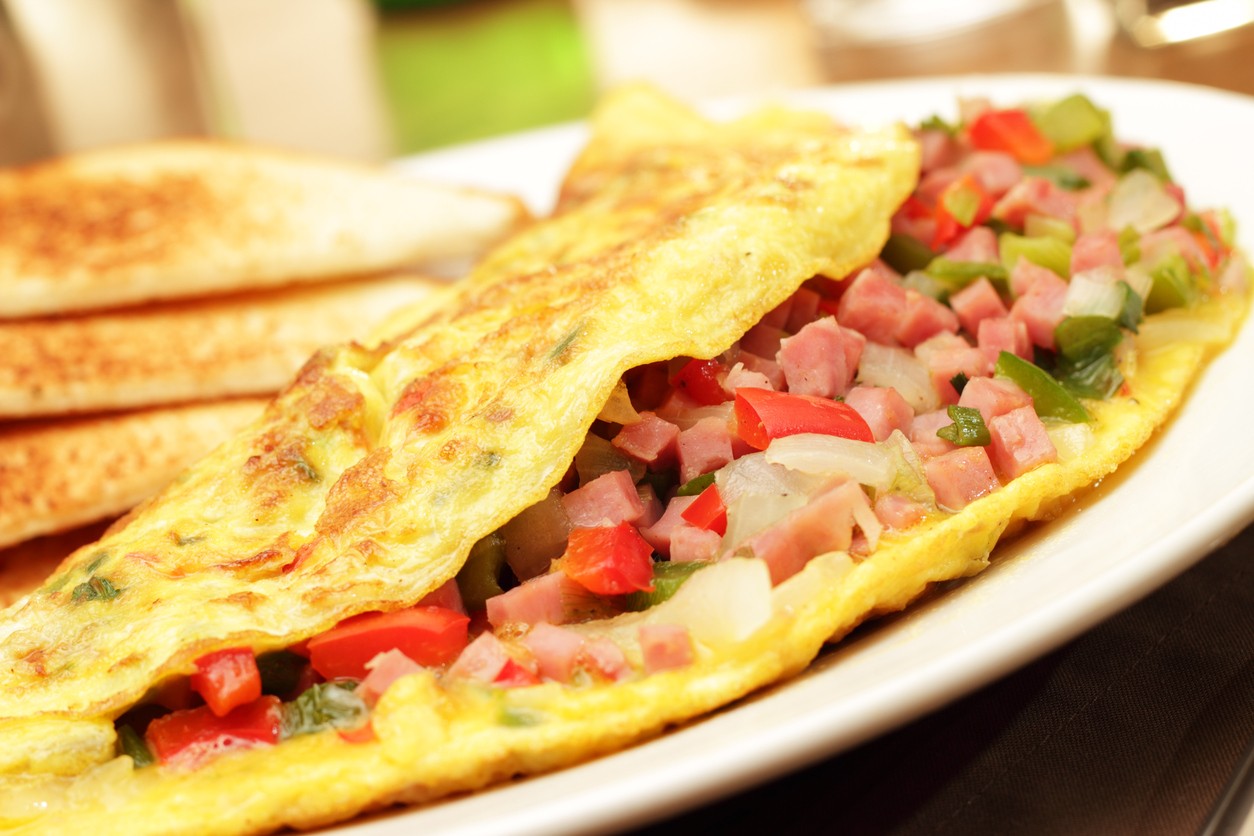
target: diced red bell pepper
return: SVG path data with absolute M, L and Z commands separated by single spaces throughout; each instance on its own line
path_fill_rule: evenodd
M 736 389 L 734 410 L 737 422 L 737 431 L 741 439 L 756 450 L 764 450 L 773 439 L 803 433 L 813 433 L 836 436 L 862 441 L 873 442 L 874 438 L 868 424 L 856 410 L 844 403 L 824 398 L 750 388 Z
M 252 649 L 244 647 L 220 650 L 198 658 L 195 662 L 197 671 L 190 676 L 190 687 L 202 696 L 215 716 L 223 717 L 236 707 L 249 703 L 261 696 L 261 677 Z
M 701 492 L 696 499 L 681 512 L 681 517 L 696 527 L 715 532 L 721 536 L 725 534 L 728 522 L 727 509 L 722 501 L 717 485 L 711 484 Z
M 601 595 L 618 595 L 638 591 L 653 591 L 652 548 L 629 523 L 624 522 L 614 526 L 575 528 L 570 533 L 566 551 L 561 560 L 562 571 L 570 578 L 592 592 Z
M 332 629 L 309 640 L 308 647 L 312 667 L 326 679 L 349 678 L 362 679 L 367 675 L 366 664 L 378 654 L 395 649 L 419 664 L 426 666 L 438 666 L 453 661 L 468 644 L 468 616 L 443 607 L 420 606 L 402 610 L 383 613 L 365 613 L 345 620 Z
M 1026 111 L 1019 109 L 987 110 L 974 120 L 968 129 L 968 137 L 976 149 L 1007 152 L 1020 162 L 1029 165 L 1041 165 L 1047 163 L 1054 155 L 1054 148 L 1050 141 L 1033 123 Z
M 146 740 L 160 762 L 167 763 L 173 760 L 192 760 L 243 744 L 273 744 L 278 741 L 281 725 L 281 702 L 278 697 L 267 695 L 232 710 L 224 716 L 219 717 L 207 706 L 175 712 L 152 720 L 145 733 Z
M 508 659 L 494 679 L 493 683 L 502 687 L 524 687 L 539 684 L 540 680 L 538 676 L 526 667 L 512 659 Z
M 674 376 L 671 381 L 672 385 L 684 392 L 699 403 L 705 405 L 717 405 L 728 399 L 718 378 L 725 370 L 724 366 L 716 360 L 693 359 L 686 363 Z

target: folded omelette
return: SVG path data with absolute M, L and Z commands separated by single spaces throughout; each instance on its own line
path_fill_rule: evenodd
M 1024 521 L 1047 517 L 1138 449 L 1177 402 L 1207 352 L 1230 337 L 1244 309 L 1243 297 L 1216 282 L 1179 314 L 1146 320 L 1118 353 L 1057 356 L 1089 362 L 1082 380 L 1111 391 L 1079 398 L 1031 371 L 1030 314 L 985 310 L 980 319 L 1018 321 L 975 343 L 975 315 L 994 279 L 1022 298 L 1057 288 L 1045 277 L 1029 291 L 1030 267 L 997 268 L 973 231 L 993 211 L 1022 226 L 1013 203 L 994 206 L 968 173 L 951 179 L 978 193 L 973 205 L 954 189 L 931 210 L 926 238 L 970 274 L 949 288 L 953 322 L 923 300 L 924 278 L 902 281 L 876 258 L 893 230 L 918 222 L 919 145 L 904 127 L 853 133 L 814 115 L 772 110 L 716 125 L 643 88 L 627 88 L 601 106 L 590 142 L 565 179 L 557 211 L 491 252 L 467 279 L 391 320 L 381 342 L 321 350 L 253 424 L 93 544 L 76 552 L 45 585 L 4 613 L 0 640 L 0 819 L 17 832 L 257 832 L 322 825 L 389 804 L 418 802 L 581 761 L 640 740 L 804 668 L 824 644 L 874 613 L 902 608 L 932 583 L 978 572 L 1002 533 Z M 560 497 L 566 543 L 546 569 L 526 571 L 510 530 Z M 224 674 L 222 660 L 305 661 L 322 675 L 240 703 L 230 692 L 246 675 Z M 352 642 L 438 619 L 425 647 L 350 660 Z M 946 413 L 940 445 L 924 461 L 905 439 L 899 404 L 883 392 L 895 391 L 915 417 Z M 662 494 L 688 497 L 669 534 L 655 502 Z M 1099 300 L 1131 300 L 1120 284 L 1152 293 L 1132 271 Z M 952 359 L 954 373 L 938 380 L 922 355 Z M 1089 347 L 1110 329 L 1090 321 L 1081 341 Z M 894 322 L 873 321 L 872 311 L 901 305 Z M 651 447 L 647 427 L 679 433 Z M 671 388 L 661 401 L 646 394 L 656 379 Z M 552 644 L 575 645 L 565 669 Z M 965 271 L 938 265 L 934 284 Z M 919 368 L 930 387 L 907 391 Z M 756 515 L 766 527 L 735 531 Z M 1046 428 L 1052 454 L 1037 455 Z

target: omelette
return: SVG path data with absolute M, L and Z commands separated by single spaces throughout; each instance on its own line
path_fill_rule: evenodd
M 963 125 L 853 132 L 815 115 L 772 109 L 718 125 L 643 87 L 615 93 L 598 109 L 590 141 L 567 175 L 555 213 L 491 251 L 468 278 L 390 320 L 377 341 L 320 350 L 257 421 L 60 568 L 48 582 L 6 611 L 0 638 L 0 816 L 14 832 L 258 832 L 319 826 L 393 803 L 415 803 L 578 762 L 646 738 L 805 668 L 822 646 L 873 614 L 903 608 L 933 583 L 979 572 L 1000 537 L 1027 521 L 1047 518 L 1135 452 L 1174 408 L 1207 354 L 1230 339 L 1244 312 L 1248 273 L 1223 215 L 1186 209 L 1154 155 L 1114 144 L 1099 111 L 1085 100 L 1057 110 L 987 109 Z

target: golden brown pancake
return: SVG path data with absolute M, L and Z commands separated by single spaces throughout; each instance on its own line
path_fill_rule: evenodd
M 0 318 L 36 316 L 127 305 L 157 299 L 175 299 L 380 272 L 415 264 L 470 257 L 517 226 L 526 214 L 517 199 L 414 180 L 385 171 L 294 153 L 214 141 L 172 141 L 89 152 L 0 173 Z

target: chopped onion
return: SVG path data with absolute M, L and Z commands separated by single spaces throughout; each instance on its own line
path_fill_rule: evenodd
M 1107 219 L 1108 226 L 1118 231 L 1130 226 L 1139 233 L 1149 232 L 1170 224 L 1180 214 L 1180 204 L 1166 192 L 1158 178 L 1144 169 L 1134 169 L 1119 180 L 1112 189 L 1109 196 Z
M 569 520 L 561 502 L 561 492 L 552 488 L 545 499 L 523 510 L 500 529 L 500 534 L 504 538 L 506 562 L 519 580 L 523 581 L 546 573 L 553 559 L 561 556 L 565 550 L 570 527 Z
M 616 384 L 609 398 L 599 414 L 597 419 L 623 425 L 639 423 L 641 418 L 631 402 L 630 396 L 626 385 L 621 378 Z
M 904 433 L 895 429 L 890 436 L 878 444 L 895 463 L 895 478 L 889 488 L 889 492 L 898 493 L 932 508 L 936 507 L 934 491 L 926 479 L 923 464 L 917 452 Z
M 745 493 L 782 495 L 793 494 L 810 495 L 826 482 L 825 478 L 792 470 L 767 461 L 764 453 L 759 452 L 741 456 L 718 470 L 714 477 L 724 504 L 729 504 Z
M 857 374 L 858 381 L 867 385 L 895 388 L 918 414 L 939 408 L 940 402 L 927 367 L 920 359 L 905 349 L 880 345 L 869 341 L 864 347 Z
M 829 552 L 812 558 L 803 570 L 784 581 L 773 590 L 773 601 L 776 611 L 788 613 L 794 612 L 820 596 L 830 589 L 854 568 L 854 562 L 846 552 Z
M 731 558 L 712 565 L 693 574 L 671 598 L 648 611 L 647 620 L 653 623 L 677 623 L 687 626 L 693 638 L 707 645 L 718 646 L 743 641 L 768 622 L 772 613 L 772 591 L 769 571 L 765 563 L 759 559 Z
M 723 540 L 723 551 L 731 552 L 750 537 L 776 524 L 792 512 L 805 506 L 810 498 L 807 494 L 745 493 L 727 505 L 727 527 Z
M 658 416 L 679 426 L 681 430 L 690 428 L 704 418 L 715 417 L 730 422 L 732 418 L 734 404 L 733 400 L 721 404 L 695 407 L 680 410 L 661 408 L 657 411 Z
M 1143 301 L 1148 297 L 1153 285 L 1153 278 L 1148 269 L 1141 263 L 1126 266 L 1124 272 L 1124 280 Z
M 574 463 L 579 479 L 579 484 L 583 485 L 604 474 L 619 470 L 629 470 L 634 482 L 643 476 L 645 468 L 642 463 L 625 455 L 604 438 L 590 432 L 586 435 L 584 444 L 574 457 Z
M 833 436 L 814 434 L 799 434 L 773 440 L 764 453 L 765 461 L 809 474 L 844 475 L 879 490 L 887 488 L 894 478 L 896 469 L 887 452 L 875 444 Z
M 1113 319 L 1117 319 L 1123 308 L 1125 291 L 1119 287 L 1117 275 L 1112 267 L 1104 265 L 1077 273 L 1071 277 L 1063 307 L 1063 315 L 1068 316 L 1097 316 Z
M 1174 309 L 1146 320 L 1140 325 L 1136 338 L 1137 347 L 1142 351 L 1149 352 L 1177 343 L 1197 343 L 1211 345 L 1225 344 L 1231 337 L 1230 323 L 1210 321 L 1203 317 L 1199 317 L 1186 310 Z
M 1057 452 L 1059 462 L 1063 463 L 1077 459 L 1083 456 L 1094 440 L 1094 433 L 1092 427 L 1086 423 L 1051 423 L 1046 425 L 1046 431 Z

